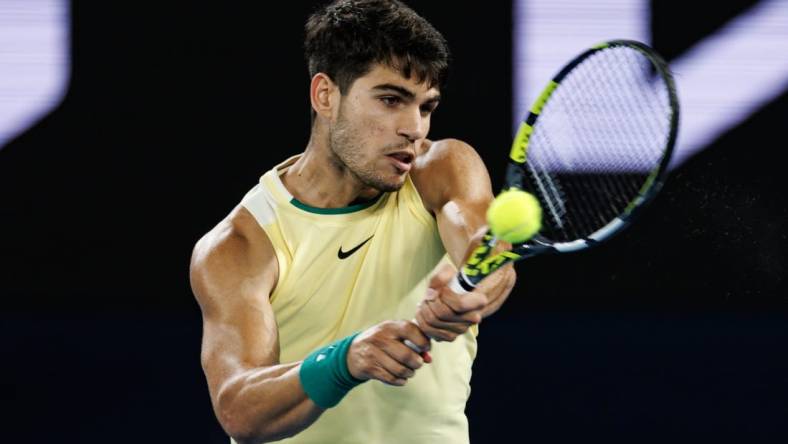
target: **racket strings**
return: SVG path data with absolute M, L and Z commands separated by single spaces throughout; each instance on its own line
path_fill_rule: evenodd
M 576 219 L 578 227 L 574 232 L 565 233 L 565 237 L 574 239 L 586 236 L 597 228 L 603 225 L 618 213 L 628 190 L 622 188 L 623 184 L 612 175 L 579 175 L 564 180 L 574 185 L 573 197 L 585 193 L 588 198 L 576 201 L 579 215 Z M 602 146 L 612 146 L 615 142 L 615 135 L 611 134 L 608 125 L 600 125 L 595 128 L 599 131 L 599 137 L 594 137 L 593 128 L 583 125 L 577 125 L 572 128 L 576 132 L 575 137 L 584 140 L 597 142 L 592 144 L 584 143 L 577 144 L 577 152 L 581 170 L 587 169 L 593 163 L 593 153 Z M 572 115 L 580 115 L 586 110 L 580 109 L 582 104 L 569 101 L 569 108 Z M 602 101 L 598 104 L 602 107 L 596 114 L 603 115 L 611 115 L 606 102 Z M 612 169 L 622 169 L 624 165 L 614 157 Z M 577 88 L 599 88 L 595 85 L 585 85 L 581 78 Z
M 568 179 L 546 172 L 543 161 L 537 161 L 531 170 L 532 174 L 544 177 L 540 182 L 564 184 L 572 197 L 586 192 L 587 199 L 575 201 L 575 217 L 568 218 L 557 222 L 557 227 L 561 229 L 561 235 L 566 239 L 583 237 L 604 224 L 620 212 L 620 205 L 626 202 L 622 199 L 617 199 L 613 201 L 602 200 L 602 195 L 615 198 L 625 195 L 630 190 L 622 190 L 620 181 L 611 180 L 611 176 L 578 176 Z M 573 169 L 581 169 L 585 168 L 591 150 L 585 148 L 586 144 L 579 144 L 576 160 L 580 162 L 580 165 L 571 164 L 571 160 L 559 159 L 560 150 L 552 150 L 546 153 L 545 160 L 550 163 L 561 161 Z M 573 137 L 589 139 L 586 126 L 577 126 L 570 128 L 580 133 Z M 544 131 L 539 133 L 544 139 L 542 143 L 546 146 L 556 145 L 550 138 L 550 132 Z M 574 102 L 567 102 L 569 115 L 579 114 L 578 104 Z M 548 208 L 559 206 L 549 201 L 556 199 L 554 195 L 546 195 Z M 611 137 L 603 133 L 602 137 L 608 141 Z M 599 211 L 606 208 L 610 211 Z M 560 188 L 559 184 L 553 187 Z M 561 215 L 566 214 L 565 210 Z M 561 201 L 561 206 L 565 207 Z
M 564 216 L 566 213 L 565 201 L 566 197 L 559 182 L 549 171 L 542 159 L 537 158 L 532 161 L 525 163 L 526 169 L 529 174 L 532 193 L 539 197 L 541 205 L 546 211 L 547 215 L 552 222 L 549 226 L 554 226 L 560 229 L 565 229 L 564 224 Z
M 595 210 L 603 205 L 596 197 L 598 193 L 591 193 L 588 200 L 580 202 L 576 209 L 580 217 L 570 218 L 566 224 L 560 224 L 565 238 L 576 238 L 589 231 L 586 221 L 596 225 L 605 217 Z M 559 150 L 544 151 L 549 163 L 555 163 L 559 161 L 572 169 L 583 168 L 587 150 L 584 149 L 585 145 L 580 144 L 576 159 L 559 159 Z M 555 178 L 570 189 L 570 195 L 576 195 L 581 191 L 576 188 L 581 187 L 585 189 L 605 187 L 604 184 L 588 184 L 585 180 L 577 181 L 567 181 Z M 549 136 L 555 132 L 544 131 L 539 134 L 546 140 L 542 141 L 544 146 L 556 146 Z M 567 102 L 569 115 L 579 114 L 578 104 L 574 102 Z M 583 132 L 585 128 L 581 127 L 571 127 L 568 129 Z M 580 165 L 573 164 L 579 160 Z
M 598 218 L 593 227 L 597 227 L 619 214 L 622 208 L 628 204 L 628 197 L 637 191 L 630 180 L 620 180 L 619 175 L 611 174 L 585 175 L 598 184 L 601 192 L 591 193 L 597 197 L 597 202 L 604 196 L 604 204 L 596 203 L 589 208 L 589 212 L 596 212 Z M 585 162 L 584 166 L 593 167 L 594 153 L 604 149 L 610 146 L 619 148 L 614 156 L 608 158 L 610 165 L 606 170 L 617 171 L 627 171 L 627 165 L 619 153 L 621 149 L 617 145 L 618 139 L 611 129 L 611 125 L 607 122 L 592 129 L 587 126 L 579 126 L 579 139 L 596 143 L 578 143 L 578 150 Z M 613 109 L 611 101 L 598 101 L 601 115 L 617 117 L 617 110 Z M 591 84 L 596 78 L 590 76 L 583 78 L 573 77 L 579 79 L 578 88 L 589 89 L 599 89 L 598 85 Z M 604 76 L 600 79 L 606 83 L 604 88 L 615 93 L 621 89 L 609 84 L 611 80 Z M 615 102 L 627 104 L 627 100 L 617 97 Z M 599 208 L 609 208 L 610 212 L 598 212 Z M 594 134 L 595 130 L 602 134 L 601 138 Z M 583 111 L 575 109 L 575 113 L 578 115 Z M 627 109 L 623 113 L 631 113 L 631 110 Z M 583 230 L 587 233 L 590 228 Z M 577 196 L 583 191 L 578 191 Z
M 596 52 L 579 64 L 562 79 L 559 86 L 545 105 L 536 123 L 530 140 L 525 167 L 527 173 L 525 187 L 539 198 L 545 210 L 543 234 L 554 241 L 561 242 L 587 237 L 626 211 L 642 191 L 650 176 L 664 156 L 671 125 L 671 110 L 668 87 L 649 59 L 637 50 L 627 47 L 613 47 Z
M 574 195 L 579 195 L 586 190 L 595 190 L 588 194 L 589 198 L 577 203 L 583 214 L 579 217 L 577 221 L 588 221 L 590 225 L 583 225 L 573 233 L 567 233 L 568 237 L 576 238 L 587 234 L 598 227 L 604 224 L 621 211 L 621 206 L 626 204 L 625 196 L 630 195 L 632 190 L 627 188 L 628 184 L 619 180 L 614 175 L 585 175 L 577 176 L 576 180 L 568 180 L 569 184 L 577 182 L 580 189 L 575 190 Z M 577 132 L 576 137 L 582 140 L 597 141 L 596 145 L 583 143 L 577 145 L 578 157 L 581 161 L 580 169 L 587 169 L 593 161 L 593 153 L 605 146 L 612 146 L 615 141 L 615 135 L 611 133 L 608 125 L 600 125 L 595 128 L 601 134 L 597 138 L 593 133 L 594 128 L 582 125 L 578 125 L 571 128 Z M 588 84 L 593 78 L 589 77 L 581 78 L 573 77 L 578 80 L 578 88 L 587 89 L 599 89 L 598 85 Z M 568 101 L 569 112 L 573 115 L 581 115 L 585 110 L 581 109 L 581 104 L 572 101 Z M 612 115 L 608 102 L 599 100 L 598 104 L 601 108 L 600 115 Z M 616 156 L 610 159 L 613 163 L 611 169 L 624 169 L 624 164 Z M 610 211 L 599 211 L 601 209 Z M 608 198 L 603 200 L 603 196 Z

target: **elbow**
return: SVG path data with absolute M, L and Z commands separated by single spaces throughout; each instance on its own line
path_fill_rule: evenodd
M 268 430 L 265 427 L 259 428 L 252 426 L 248 423 L 240 422 L 228 422 L 226 418 L 220 421 L 225 432 L 238 444 L 258 444 L 276 441 L 293 436 L 296 432 L 279 431 L 279 432 Z
M 255 426 L 251 416 L 248 411 L 240 406 L 238 400 L 238 394 L 236 390 L 222 390 L 218 397 L 215 408 L 217 418 L 221 426 L 227 435 L 234 439 L 239 444 L 248 444 L 264 442 L 266 437 Z
M 238 399 L 238 393 L 220 393 L 216 409 L 216 414 L 220 424 L 226 434 L 235 440 L 237 444 L 258 444 L 281 439 L 292 436 L 295 432 L 288 430 L 282 430 L 281 424 L 269 417 L 270 415 L 258 405 L 248 405 Z
M 233 439 L 236 444 L 259 444 L 267 442 L 264 438 L 250 437 L 238 435 L 228 435 Z
M 238 444 L 258 444 L 270 441 L 273 438 L 264 431 L 254 425 L 250 418 L 243 417 L 246 416 L 231 409 L 221 409 L 217 414 L 220 424 L 227 435 L 233 439 Z

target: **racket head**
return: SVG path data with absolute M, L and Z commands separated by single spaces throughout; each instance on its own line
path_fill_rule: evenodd
M 591 47 L 564 66 L 546 86 L 519 127 L 511 149 L 505 189 L 516 188 L 523 189 L 537 196 L 543 209 L 543 227 L 538 236 L 513 249 L 525 254 L 533 254 L 552 249 L 561 252 L 575 251 L 593 246 L 621 231 L 633 221 L 656 196 L 666 180 L 679 126 L 679 104 L 674 79 L 665 60 L 649 46 L 633 40 L 611 40 Z
M 594 246 L 620 232 L 633 221 L 656 196 L 664 183 L 677 136 L 679 121 L 679 103 L 673 78 L 667 63 L 650 47 L 640 42 L 620 39 L 600 43 L 584 51 L 563 67 L 545 87 L 518 128 L 510 151 L 504 190 L 515 188 L 535 194 L 543 209 L 542 229 L 534 237 L 499 254 L 490 255 L 498 240 L 489 232 L 467 261 L 459 277 L 459 284 L 469 292 L 478 282 L 504 264 L 539 254 L 576 251 Z

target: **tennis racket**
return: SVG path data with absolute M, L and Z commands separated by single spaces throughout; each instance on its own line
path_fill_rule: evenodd
M 542 229 L 530 239 L 497 254 L 491 254 L 498 240 L 489 231 L 450 284 L 450 288 L 457 293 L 469 292 L 494 271 L 508 263 L 543 254 L 568 253 L 593 247 L 625 229 L 656 196 L 664 183 L 679 124 L 679 104 L 673 79 L 666 62 L 649 46 L 633 40 L 612 40 L 594 46 L 574 58 L 546 86 L 519 127 L 511 148 L 503 190 L 520 189 L 536 196 L 542 208 Z
M 665 182 L 679 124 L 679 104 L 673 79 L 666 62 L 649 46 L 633 40 L 612 40 L 590 47 L 565 65 L 543 90 L 520 125 L 511 148 L 502 192 L 517 189 L 529 192 L 537 198 L 542 208 L 541 230 L 528 240 L 512 245 L 511 249 L 492 254 L 498 241 L 489 230 L 448 286 L 457 294 L 469 293 L 484 279 L 505 264 L 544 254 L 569 253 L 596 246 L 625 229 L 655 197 Z M 407 339 L 404 343 L 417 352 L 423 352 Z

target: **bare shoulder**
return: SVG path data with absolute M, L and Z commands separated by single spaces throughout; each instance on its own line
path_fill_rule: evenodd
M 475 149 L 466 142 L 456 139 L 445 139 L 436 141 L 426 141 L 417 159 L 411 172 L 411 177 L 427 209 L 433 213 L 448 202 L 454 200 L 466 200 L 487 199 L 490 192 L 490 183 L 489 174 L 483 161 Z
M 264 231 L 259 225 L 252 214 L 245 208 L 239 205 L 225 218 L 199 240 L 193 249 L 190 267 L 190 280 L 194 294 L 204 311 L 219 303 L 219 299 L 229 293 L 237 294 L 241 287 L 255 287 L 263 291 L 272 291 L 278 277 L 278 266 L 273 246 Z

